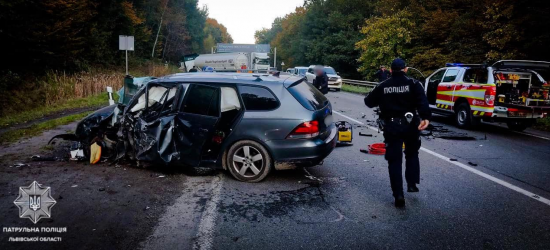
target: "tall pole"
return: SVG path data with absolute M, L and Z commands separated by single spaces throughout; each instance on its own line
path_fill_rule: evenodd
M 126 48 L 125 52 L 126 56 L 126 75 L 129 75 L 128 70 L 128 51 Z
M 159 25 L 156 36 L 155 41 L 153 46 L 151 58 L 155 57 L 154 56 L 154 53 L 157 41 L 158 41 L 158 37 L 162 26 L 163 16 L 167 7 L 168 1 L 169 0 L 166 0 L 166 3 L 163 11 L 161 17 Z
M 276 59 L 277 52 L 277 48 L 275 46 L 274 51 L 274 67 L 277 68 Z

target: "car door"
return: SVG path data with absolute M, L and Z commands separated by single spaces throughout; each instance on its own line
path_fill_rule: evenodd
M 207 142 L 212 139 L 215 129 L 220 118 L 221 91 L 219 87 L 199 84 L 192 84 L 183 99 L 175 120 L 175 145 L 179 154 L 179 162 L 185 165 L 195 167 L 199 165 L 203 154 L 203 149 Z
M 450 68 L 446 70 L 445 74 L 438 87 L 438 90 L 436 103 L 439 104 L 439 107 L 445 109 L 452 109 L 454 105 L 454 93 L 456 85 L 456 80 L 459 73 L 461 69 L 454 68 Z
M 441 82 L 446 71 L 446 69 L 440 69 L 434 73 L 427 79 L 427 83 L 425 87 L 428 100 L 429 104 L 434 105 L 436 104 L 438 86 Z

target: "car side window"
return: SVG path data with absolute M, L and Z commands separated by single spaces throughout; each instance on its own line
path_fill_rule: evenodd
M 202 115 L 218 117 L 220 113 L 220 89 L 215 87 L 208 86 L 196 84 L 194 84 L 189 89 L 181 109 L 182 112 Z
M 267 89 L 262 87 L 244 86 L 240 86 L 239 88 L 246 110 L 251 111 L 264 111 L 273 110 L 279 107 L 279 102 L 275 96 Z
M 429 82 L 431 82 L 431 83 L 439 81 L 440 82 L 442 80 L 443 76 L 444 75 L 446 71 L 444 70 L 440 70 L 440 71 L 436 73 L 431 77 L 430 76 Z
M 456 78 L 458 74 L 458 70 L 456 69 L 448 69 L 442 81 L 443 82 L 453 82 Z
M 487 83 L 488 79 L 488 69 L 472 68 L 470 69 L 466 69 L 463 80 L 466 83 Z

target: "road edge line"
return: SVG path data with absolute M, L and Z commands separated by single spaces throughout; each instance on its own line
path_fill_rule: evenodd
M 526 196 L 530 198 L 538 201 L 550 206 L 550 200 L 534 193 L 528 191 L 505 181 L 468 166 L 462 163 L 454 161 L 450 161 L 450 158 L 425 148 L 423 146 L 419 149 L 425 152 L 461 168 L 484 178 L 494 182 L 517 192 Z M 342 114 L 336 111 L 332 111 L 335 113 L 343 117 L 348 119 L 361 125 L 365 125 L 364 123 L 350 117 Z M 367 125 L 368 128 L 375 131 L 378 131 L 378 128 L 373 127 Z
M 223 182 L 223 176 L 221 173 L 217 178 L 212 179 L 212 196 L 207 203 L 200 220 L 198 229 L 196 237 L 197 239 L 193 245 L 193 249 L 198 250 L 208 250 L 212 249 L 213 245 L 213 236 L 215 224 L 215 221 L 217 217 L 217 207 L 220 200 L 221 189 Z

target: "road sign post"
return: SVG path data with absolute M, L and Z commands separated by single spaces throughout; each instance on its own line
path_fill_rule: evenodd
M 126 58 L 126 75 L 128 75 L 128 51 L 134 51 L 134 38 L 133 36 L 119 35 L 119 50 L 125 50 Z

